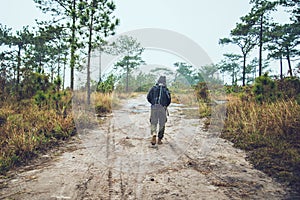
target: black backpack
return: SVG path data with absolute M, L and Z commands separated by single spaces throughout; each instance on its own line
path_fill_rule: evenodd
M 168 88 L 163 85 L 156 85 L 152 87 L 147 96 L 148 101 L 153 105 L 158 104 L 168 107 L 171 102 L 171 96 L 169 91 Z

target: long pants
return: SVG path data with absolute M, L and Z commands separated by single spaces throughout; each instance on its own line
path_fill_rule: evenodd
M 166 108 L 160 105 L 152 105 L 151 108 L 151 114 L 150 118 L 151 128 L 151 133 L 152 135 L 156 135 L 157 133 L 157 124 L 159 125 L 158 136 L 159 139 L 161 139 L 164 137 L 165 125 L 165 124 L 167 120 L 166 112 Z

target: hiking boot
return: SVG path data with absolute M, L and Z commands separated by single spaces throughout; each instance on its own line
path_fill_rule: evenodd
M 164 143 L 161 141 L 163 139 L 158 138 L 158 140 L 157 144 L 161 145 L 162 144 Z
M 156 144 L 156 135 L 153 135 L 152 137 L 151 144 L 154 145 Z

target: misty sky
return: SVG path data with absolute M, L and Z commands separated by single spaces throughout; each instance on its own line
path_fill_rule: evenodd
M 240 53 L 238 48 L 231 45 L 223 47 L 218 44 L 219 39 L 225 37 L 229 36 L 230 30 L 234 28 L 240 17 L 248 13 L 251 7 L 248 0 L 228 0 L 224 1 L 218 0 L 187 0 L 183 1 L 177 0 L 114 0 L 117 7 L 115 13 L 116 17 L 120 18 L 121 23 L 117 30 L 117 34 L 137 29 L 146 28 L 155 28 L 171 30 L 183 35 L 189 38 L 202 47 L 214 63 L 219 62 L 223 57 L 224 53 Z M 0 15 L 0 23 L 17 30 L 26 25 L 35 26 L 35 19 L 43 20 L 48 18 L 36 8 L 33 0 L 1 0 Z M 174 56 L 161 53 L 162 57 L 169 57 L 170 61 L 160 64 L 167 65 L 174 63 Z M 148 64 L 154 64 L 150 62 L 157 62 L 150 59 Z M 154 52 L 153 56 L 159 54 L 159 52 Z

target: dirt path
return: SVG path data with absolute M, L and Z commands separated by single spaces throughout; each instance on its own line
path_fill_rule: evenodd
M 16 173 L 12 178 L 0 181 L 0 199 L 41 199 L 46 200 L 67 199 L 180 199 L 283 199 L 285 194 L 284 188 L 263 173 L 254 169 L 245 159 L 245 153 L 240 150 L 233 148 L 231 144 L 222 139 L 218 138 L 218 134 L 214 134 L 203 131 L 201 127 L 202 121 L 188 117 L 182 114 L 182 110 L 188 109 L 174 103 L 169 109 L 170 115 L 167 124 L 164 144 L 152 149 L 150 145 L 149 116 L 149 106 L 143 95 L 126 101 L 123 108 L 114 111 L 112 117 L 109 117 L 101 127 L 87 131 L 76 138 L 65 147 L 67 150 L 40 164 L 28 166 Z

